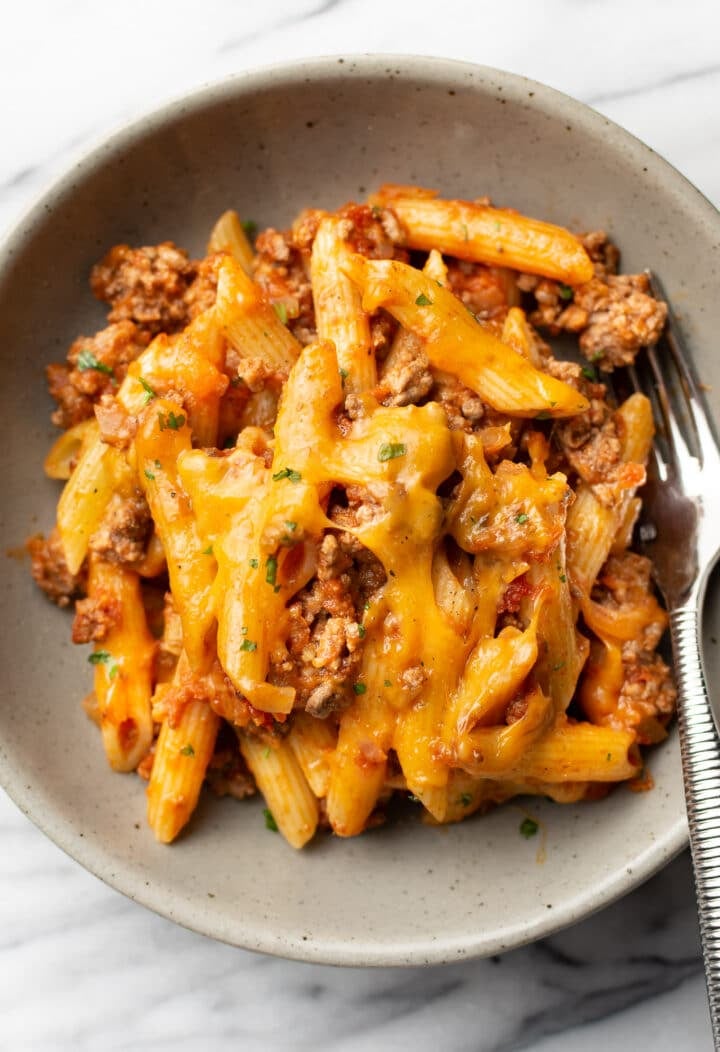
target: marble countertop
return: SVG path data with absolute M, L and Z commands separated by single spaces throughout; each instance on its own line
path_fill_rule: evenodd
M 344 970 L 264 958 L 213 942 L 157 917 L 102 884 L 50 843 L 0 793 L 0 1049 L 176 1049 L 314 1050 L 445 1049 L 485 1052 L 593 1052 L 613 1045 L 657 1052 L 711 1049 L 690 866 L 684 855 L 630 896 L 564 933 L 499 958 L 422 970 Z M 35 195 L 84 147 L 119 123 L 207 80 L 246 68 L 297 57 L 367 51 L 435 54 L 485 63 L 534 77 L 586 101 L 643 139 L 677 166 L 714 202 L 720 202 L 720 109 L 713 103 L 720 88 L 720 9 L 715 0 L 517 0 L 512 7 L 457 0 L 434 6 L 422 0 L 268 0 L 256 6 L 221 0 L 102 4 L 89 0 L 26 0 L 6 13 L 0 47 L 2 150 L 0 157 L 0 229 L 12 224 Z

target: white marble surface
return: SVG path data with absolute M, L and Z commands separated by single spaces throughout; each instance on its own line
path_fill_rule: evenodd
M 689 864 L 685 856 L 628 898 L 563 934 L 498 959 L 425 970 L 377 971 L 307 966 L 250 955 L 189 933 L 131 903 L 85 872 L 39 834 L 4 796 L 0 796 L 0 1049 L 136 1049 L 379 1049 L 586 1052 L 615 1047 L 663 1052 L 711 1049 Z M 6 227 L 78 151 L 117 124 L 197 84 L 244 68 L 300 56 L 367 51 L 431 53 L 486 63 L 530 75 L 593 104 L 665 155 L 715 202 L 720 202 L 720 107 L 720 6 L 713 0 L 517 0 L 512 6 L 472 0 L 444 0 L 444 4 L 385 0 L 265 0 L 257 5 L 229 0 L 127 0 L 123 5 L 81 0 L 28 0 L 5 7 L 0 45 L 0 227 Z

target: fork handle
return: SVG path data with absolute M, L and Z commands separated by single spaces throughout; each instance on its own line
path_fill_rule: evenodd
M 700 930 L 705 968 L 712 1031 L 716 1050 L 720 1048 L 720 743 L 712 713 L 700 655 L 700 603 L 694 602 L 671 612 L 670 620 L 676 675 L 679 692 L 678 718 L 688 822 L 697 896 Z

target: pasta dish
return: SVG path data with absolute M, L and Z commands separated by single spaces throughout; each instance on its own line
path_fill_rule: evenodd
M 59 605 L 74 603 L 73 642 L 93 644 L 94 691 L 85 699 L 112 768 L 148 778 L 148 822 L 159 840 L 170 843 L 189 821 L 204 783 L 222 795 L 264 795 L 266 823 L 300 848 L 322 827 L 352 837 L 380 820 L 390 798 L 406 796 L 433 822 L 453 822 L 523 793 L 569 802 L 601 796 L 617 781 L 643 787 L 641 747 L 662 740 L 674 709 L 676 689 L 657 647 L 668 621 L 651 588 L 649 562 L 630 548 L 653 431 L 651 408 L 643 394 L 617 401 L 605 376 L 659 338 L 667 313 L 640 275 L 617 274 L 618 252 L 602 231 L 580 234 L 478 201 L 445 200 L 426 189 L 389 185 L 362 204 L 301 212 L 288 232 L 266 229 L 255 238 L 232 210 L 217 220 L 204 259 L 192 260 L 171 242 L 136 249 L 117 244 L 92 271 L 91 288 L 109 306 L 108 327 L 72 343 L 66 361 L 47 367 L 56 424 L 63 429 L 46 460 L 46 474 L 64 481 L 53 532 L 30 540 L 35 580 Z M 556 358 L 544 335 L 574 340 L 577 361 Z

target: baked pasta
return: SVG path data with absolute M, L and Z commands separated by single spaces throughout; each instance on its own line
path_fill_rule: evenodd
M 35 580 L 60 606 L 74 602 L 73 642 L 93 644 L 94 690 L 84 705 L 99 727 L 110 766 L 148 778 L 148 822 L 159 840 L 170 843 L 189 821 L 204 782 L 221 794 L 264 794 L 267 823 L 300 848 L 323 826 L 350 837 L 378 821 L 392 796 L 405 794 L 434 822 L 454 822 L 522 793 L 568 802 L 598 797 L 619 781 L 643 784 L 640 747 L 662 740 L 676 700 L 670 672 L 656 650 L 667 620 L 651 588 L 649 563 L 630 548 L 653 430 L 650 404 L 641 394 L 616 403 L 601 377 L 660 336 L 666 307 L 652 298 L 643 275 L 617 275 L 618 252 L 601 231 L 582 235 L 479 201 L 446 200 L 418 187 L 384 186 L 368 203 L 300 213 L 289 232 L 267 229 L 252 242 L 235 212 L 225 212 L 211 232 L 206 258 L 194 261 L 171 243 L 135 249 L 119 244 L 92 270 L 91 289 L 110 307 L 106 329 L 73 342 L 65 362 L 47 368 L 55 422 L 63 430 L 45 462 L 48 476 L 64 481 L 54 531 L 30 542 Z M 556 358 L 543 337 L 564 332 L 575 336 L 586 364 Z

